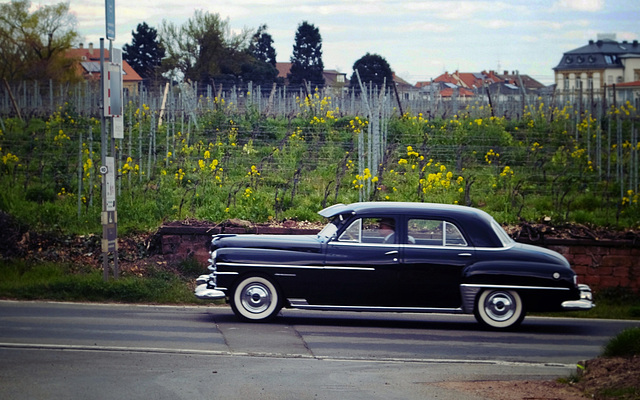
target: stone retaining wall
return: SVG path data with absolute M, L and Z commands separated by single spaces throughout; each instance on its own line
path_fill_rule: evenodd
M 632 289 L 635 293 L 640 293 L 640 245 L 622 241 L 612 241 L 608 243 L 601 243 L 594 241 L 590 243 L 570 243 L 547 245 L 543 246 L 563 254 L 567 259 L 579 277 L 580 283 L 585 283 L 595 290 L 619 287 Z
M 565 256 L 577 274 L 579 282 L 587 284 L 596 291 L 608 288 L 628 288 L 640 294 L 640 244 L 629 240 L 550 239 L 542 238 L 536 241 L 526 240 L 519 241 L 548 248 L 558 252 Z M 175 226 L 162 226 L 157 233 L 160 237 L 162 254 L 170 260 L 176 261 L 194 258 L 202 264 L 205 272 L 209 256 L 209 245 L 212 235 L 220 233 L 237 234 L 315 234 L 318 230 L 308 229 L 281 228 L 254 226 L 240 227 Z

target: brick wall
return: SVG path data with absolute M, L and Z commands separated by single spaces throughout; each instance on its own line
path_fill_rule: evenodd
M 584 283 L 588 285 L 595 291 L 607 288 L 622 287 L 631 289 L 640 294 L 640 243 L 635 243 L 627 240 L 605 241 L 565 239 L 548 239 L 542 238 L 534 242 L 523 240 L 521 241 L 554 250 L 565 256 L 577 274 L 579 283 Z M 218 233 L 287 234 L 315 234 L 317 230 L 285 228 L 257 227 L 202 227 L 181 226 L 177 227 L 163 227 L 158 231 L 161 241 L 161 253 L 172 262 L 190 258 L 194 258 L 202 264 L 204 273 L 208 264 L 209 252 L 208 252 L 211 236 Z
M 603 246 L 596 243 L 587 244 L 585 243 L 549 245 L 545 246 L 560 253 L 565 256 L 579 277 L 579 282 L 589 285 L 592 289 L 597 290 L 606 288 L 619 287 L 629 288 L 640 294 L 640 247 L 631 243 L 617 241 Z

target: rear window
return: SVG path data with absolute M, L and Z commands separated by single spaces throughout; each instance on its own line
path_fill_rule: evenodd
M 513 240 L 499 224 L 494 220 L 493 219 L 491 223 L 494 231 L 498 237 L 504 247 L 508 246 L 514 242 Z
M 457 226 L 450 222 L 440 220 L 422 219 L 410 219 L 408 223 L 408 239 L 407 243 L 428 246 L 467 246 L 466 240 Z

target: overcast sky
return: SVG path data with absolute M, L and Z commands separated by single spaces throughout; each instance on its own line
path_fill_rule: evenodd
M 390 0 L 297 0 L 216 0 L 212 1 L 176 0 L 115 0 L 116 14 L 116 37 L 112 45 L 118 48 L 131 41 L 131 33 L 142 21 L 158 30 L 163 19 L 180 25 L 193 16 L 196 9 L 218 14 L 229 21 L 233 30 L 245 28 L 255 29 L 267 23 L 269 34 L 273 37 L 278 62 L 288 62 L 291 56 L 295 33 L 300 23 L 305 20 L 318 27 L 322 38 L 324 69 L 334 69 L 351 75 L 353 63 L 367 52 L 379 54 L 387 60 L 396 74 L 411 83 L 430 80 L 445 72 L 479 72 L 483 70 L 514 71 L 529 75 L 545 84 L 553 83 L 553 69 L 559 62 L 563 53 L 585 45 L 600 33 L 615 33 L 617 40 L 638 40 L 640 35 L 640 0 L 506 0 L 502 1 Z M 70 9 L 77 19 L 77 28 L 85 45 L 92 41 L 97 48 L 100 38 L 106 36 L 104 0 L 70 0 Z M 32 6 L 60 3 L 54 0 L 32 0 Z

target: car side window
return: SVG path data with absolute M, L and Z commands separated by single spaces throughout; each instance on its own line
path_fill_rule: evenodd
M 359 218 L 352 222 L 343 232 L 338 239 L 338 241 L 345 242 L 383 244 L 392 244 L 396 242 L 395 227 L 395 220 L 392 218 Z
M 467 246 L 467 243 L 457 226 L 449 222 L 445 222 L 445 246 Z
M 349 225 L 338 238 L 338 241 L 345 242 L 354 242 L 359 243 L 361 239 L 361 229 L 362 219 L 357 219 Z
M 467 246 L 467 243 L 457 226 L 447 221 L 427 219 L 410 219 L 408 223 L 408 235 L 415 240 L 415 244 L 427 246 Z

